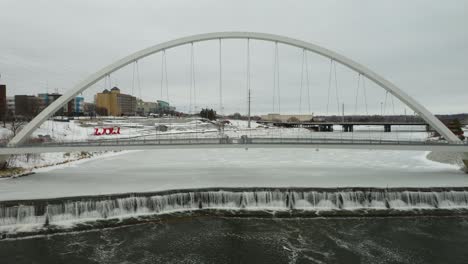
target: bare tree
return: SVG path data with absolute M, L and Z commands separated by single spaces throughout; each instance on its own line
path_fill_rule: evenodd
M 23 120 L 19 120 L 15 118 L 14 117 L 11 121 L 10 127 L 9 128 L 12 133 L 12 135 L 13 137 L 17 135 L 17 134 L 23 127 L 27 122 Z

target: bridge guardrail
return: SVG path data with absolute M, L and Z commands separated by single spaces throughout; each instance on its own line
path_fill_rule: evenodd
M 201 137 L 187 138 L 171 138 L 149 139 L 128 139 L 106 140 L 84 141 L 54 142 L 46 142 L 30 144 L 24 144 L 12 148 L 30 147 L 59 147 L 68 146 L 72 147 L 89 146 L 129 146 L 152 145 L 180 145 L 213 144 L 300 144 L 357 144 L 380 145 L 464 145 L 468 145 L 467 141 L 456 143 L 449 143 L 446 141 L 425 141 L 395 140 L 357 139 L 353 138 L 349 139 L 345 138 L 319 138 L 297 137 L 283 137 L 279 138 L 267 137 L 251 137 L 244 135 L 238 138 L 228 137 L 213 137 L 205 138 Z M 11 148 L 11 147 L 1 143 L 0 147 L 5 148 Z

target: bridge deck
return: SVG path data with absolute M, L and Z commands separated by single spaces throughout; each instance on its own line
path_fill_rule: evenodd
M 198 138 L 176 139 L 138 140 L 110 140 L 79 142 L 53 143 L 48 143 L 25 145 L 14 147 L 4 147 L 0 148 L 0 155 L 24 154 L 29 153 L 62 152 L 87 151 L 122 150 L 166 149 L 213 148 L 320 148 L 343 149 L 407 150 L 422 151 L 463 152 L 468 153 L 468 143 L 453 144 L 444 142 L 424 141 L 417 142 L 413 141 L 369 140 L 355 139 L 334 139 L 300 138 L 257 138 L 241 137 L 239 138 Z

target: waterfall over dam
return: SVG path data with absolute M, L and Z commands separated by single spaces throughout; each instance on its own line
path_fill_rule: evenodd
M 396 211 L 405 212 L 417 210 L 468 210 L 468 188 L 392 188 L 388 189 L 372 188 L 209 188 L 201 189 L 174 190 L 159 192 L 117 194 L 113 195 L 88 196 L 33 200 L 0 201 L 0 234 L 28 228 L 42 228 L 55 225 L 67 225 L 75 223 L 111 219 L 122 219 L 150 215 L 165 215 L 177 212 L 194 212 L 202 210 L 211 210 L 231 212 L 242 211 L 254 212 L 258 211 L 285 212 L 309 212 L 319 214 L 323 212 L 350 212 L 355 215 L 371 211 Z

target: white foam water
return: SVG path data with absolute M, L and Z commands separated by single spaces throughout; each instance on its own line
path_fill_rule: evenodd
M 120 219 L 148 215 L 166 214 L 184 211 L 196 211 L 202 209 L 264 211 L 287 211 L 302 210 L 306 211 L 371 210 L 404 210 L 427 209 L 468 209 L 468 191 L 464 189 L 396 189 L 282 189 L 251 188 L 249 189 L 205 189 L 172 191 L 149 193 L 140 193 L 50 199 L 46 200 L 10 201 L 0 202 L 0 232 L 6 233 L 21 230 L 33 230 L 50 225 L 66 225 L 81 222 L 110 219 Z

